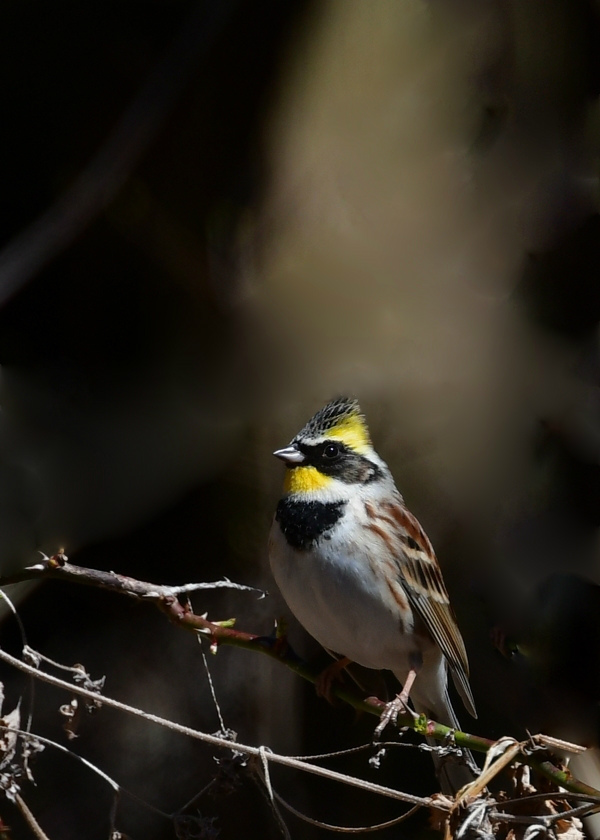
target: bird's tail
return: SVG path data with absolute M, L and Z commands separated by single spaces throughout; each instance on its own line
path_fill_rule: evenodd
M 461 788 L 475 780 L 478 776 L 480 771 L 470 750 L 460 747 L 460 754 L 453 750 L 441 755 L 439 750 L 432 751 L 432 758 L 436 775 L 440 785 L 442 793 L 449 795 L 455 795 Z M 446 689 L 443 700 L 436 703 L 433 709 L 431 702 L 426 701 L 420 702 L 417 692 L 411 692 L 411 697 L 416 712 L 454 729 L 460 729 L 460 725 L 453 709 Z M 443 743 L 427 737 L 427 743 L 433 747 L 444 747 Z

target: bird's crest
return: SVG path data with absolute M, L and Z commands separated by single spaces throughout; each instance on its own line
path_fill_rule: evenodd
M 368 429 L 357 400 L 344 397 L 338 397 L 319 410 L 308 422 L 295 439 L 310 438 L 331 438 L 342 441 L 348 447 L 358 453 L 363 453 L 372 447 Z

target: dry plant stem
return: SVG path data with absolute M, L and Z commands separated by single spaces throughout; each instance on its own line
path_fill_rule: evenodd
M 361 834 L 379 831 L 395 826 L 405 821 L 414 815 L 420 808 L 420 806 L 415 806 L 400 816 L 382 823 L 372 825 L 351 827 L 334 825 L 309 817 L 296 809 L 275 792 L 274 795 L 275 800 L 287 810 L 301 820 L 311 825 L 330 831 L 347 834 Z
M 552 814 L 546 817 L 542 816 L 536 818 L 540 821 L 536 824 L 549 828 L 553 823 L 579 816 L 589 816 L 593 813 L 597 812 L 599 806 L 595 806 L 588 803 L 578 808 L 574 808 L 567 811 Z M 496 810 L 489 811 L 489 817 L 496 821 L 525 825 L 532 825 L 531 817 L 523 815 L 516 815 Z M 547 800 L 553 797 L 550 793 L 543 796 Z
M 0 578 L 0 588 L 29 580 L 42 580 L 46 579 L 59 580 L 100 588 L 142 599 L 155 600 L 174 597 L 180 594 L 186 594 L 196 591 L 209 589 L 224 588 L 256 592 L 263 595 L 262 591 L 252 587 L 234 583 L 226 579 L 213 582 L 206 582 L 176 586 L 161 585 L 143 581 L 113 572 L 86 568 L 69 563 L 64 554 L 58 554 L 51 557 L 43 556 L 42 561 L 8 577 Z
M 339 773 L 299 759 L 274 753 L 264 748 L 244 745 L 226 738 L 202 732 L 150 713 L 71 683 L 41 671 L 14 657 L 0 648 L 0 660 L 49 684 L 106 706 L 162 726 L 170 730 L 209 744 L 216 747 L 232 750 L 257 758 L 265 758 L 269 762 L 301 770 L 325 778 L 354 786 L 363 790 L 415 805 L 426 807 L 441 809 L 434 799 L 427 797 L 419 797 Z
M 243 590 L 260 591 L 226 581 L 172 587 L 145 582 L 115 573 L 85 568 L 69 563 L 64 553 L 49 557 L 44 556 L 41 562 L 9 578 L 0 579 L 0 587 L 32 579 L 54 579 L 94 586 L 138 598 L 145 601 L 152 601 L 176 624 L 186 629 L 204 635 L 210 642 L 213 653 L 221 643 L 259 652 L 280 662 L 303 678 L 315 684 L 320 674 L 296 655 L 284 637 L 255 635 L 234 629 L 231 622 L 210 622 L 205 617 L 197 615 L 179 602 L 177 595 L 195 590 L 224 587 Z M 441 742 L 451 737 L 458 746 L 481 752 L 487 752 L 495 741 L 461 732 L 422 717 L 414 719 L 409 715 L 398 715 L 398 725 L 414 728 L 418 732 Z M 575 793 L 597 796 L 600 792 L 572 777 L 569 771 L 561 770 L 544 757 L 526 754 L 520 758 L 557 785 Z M 336 685 L 331 688 L 333 695 L 360 711 L 379 717 L 387 704 L 375 698 L 365 698 L 351 687 Z M 1 658 L 6 658 L 8 654 L 2 653 Z M 92 698 L 98 700 L 97 694 Z
M 21 796 L 18 793 L 15 798 L 15 803 L 19 811 L 35 837 L 39 840 L 50 840 L 46 834 L 41 828 L 39 824 Z

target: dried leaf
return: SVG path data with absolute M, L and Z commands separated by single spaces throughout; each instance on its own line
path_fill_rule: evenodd
M 563 840 L 584 840 L 585 836 L 583 832 L 583 825 L 581 820 L 575 817 L 568 819 L 562 819 L 557 821 L 556 826 L 556 834 Z
M 20 700 L 14 710 L 0 720 L 2 727 L 0 730 L 0 752 L 1 756 L 0 765 L 0 769 L 3 769 L 13 761 L 16 752 L 18 740 L 18 733 L 14 730 L 19 730 L 21 721 L 20 712 Z

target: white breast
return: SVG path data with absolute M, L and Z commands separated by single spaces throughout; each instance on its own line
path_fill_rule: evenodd
M 277 522 L 273 523 L 270 540 L 270 562 L 275 579 L 290 609 L 305 628 L 321 645 L 369 668 L 405 671 L 410 652 L 418 650 L 423 642 L 412 634 L 413 627 L 412 616 L 403 616 L 386 583 L 374 570 L 372 562 L 382 550 L 382 543 L 377 535 L 357 526 L 365 519 L 363 503 L 358 499 L 355 504 L 349 501 L 346 515 L 352 515 L 361 539 L 352 539 L 347 527 L 337 527 L 309 551 L 295 550 L 288 545 Z

